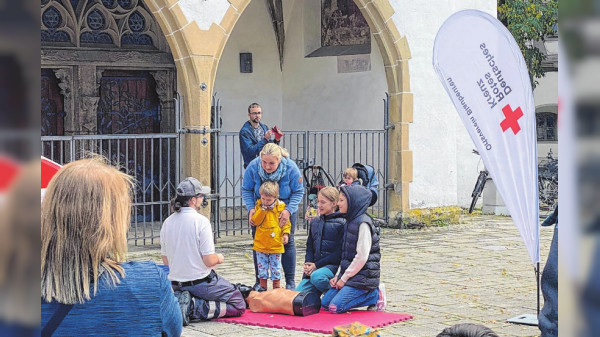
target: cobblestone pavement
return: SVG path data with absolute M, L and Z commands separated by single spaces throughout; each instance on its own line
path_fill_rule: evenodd
M 517 229 L 509 217 L 483 216 L 464 217 L 462 224 L 416 230 L 383 229 L 381 245 L 382 249 L 382 279 L 386 284 L 388 303 L 387 311 L 412 314 L 413 320 L 398 323 L 381 329 L 381 336 L 435 336 L 446 327 L 467 322 L 482 324 L 492 329 L 500 336 L 539 336 L 539 330 L 535 327 L 505 323 L 506 319 L 525 313 L 535 314 L 537 301 L 534 269 Z M 233 283 L 253 284 L 253 268 L 250 236 L 220 238 L 216 249 L 225 255 L 226 262 L 217 268 L 218 272 Z M 212 322 L 194 322 L 183 330 L 183 336 L 319 336 L 319 334 Z M 131 260 L 151 259 L 160 262 L 160 250 L 156 247 L 130 247 Z M 551 241 L 553 228 L 541 228 L 540 242 L 542 262 L 545 262 Z M 298 249 L 297 280 L 304 260 L 306 232 L 301 230 L 296 237 Z

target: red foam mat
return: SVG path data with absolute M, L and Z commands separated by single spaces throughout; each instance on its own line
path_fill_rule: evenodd
M 254 313 L 248 310 L 240 317 L 215 319 L 214 321 L 239 324 L 293 330 L 323 333 L 332 333 L 334 326 L 349 324 L 357 321 L 365 325 L 376 328 L 411 319 L 414 317 L 410 315 L 386 312 L 362 311 L 352 311 L 342 314 L 333 314 L 323 310 L 317 314 L 304 317 L 278 314 L 262 313 Z

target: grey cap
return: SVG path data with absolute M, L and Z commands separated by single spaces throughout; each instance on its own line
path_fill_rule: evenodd
M 177 187 L 176 192 L 178 196 L 192 197 L 201 194 L 205 195 L 210 193 L 210 187 L 202 185 L 199 180 L 193 177 L 186 177 Z

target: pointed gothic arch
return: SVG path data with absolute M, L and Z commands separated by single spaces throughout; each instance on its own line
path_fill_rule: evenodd
M 67 46 L 74 46 L 78 35 L 77 23 L 74 19 L 74 14 L 70 7 L 66 7 L 59 2 L 51 1 L 42 1 L 41 14 L 41 37 L 43 42 L 45 40 L 50 42 L 61 43 Z
M 182 123 L 188 127 L 210 126 L 211 94 L 216 76 L 216 70 L 228 38 L 239 18 L 251 0 L 228 0 L 229 6 L 221 12 L 216 11 L 201 18 L 203 22 L 195 20 L 188 0 L 145 0 L 166 36 L 173 54 L 178 73 L 178 87 L 185 97 Z M 409 209 L 409 184 L 412 180 L 413 163 L 412 152 L 409 147 L 409 126 L 413 119 L 413 96 L 410 90 L 410 77 L 408 63 L 411 55 L 407 39 L 400 34 L 392 18 L 394 11 L 388 0 L 374 1 L 354 0 L 368 22 L 383 57 L 390 101 L 390 122 L 394 127 L 390 134 L 389 183 L 393 184 L 395 193 L 390 193 L 390 206 L 396 213 Z M 184 142 L 183 157 L 189 159 L 182 164 L 184 173 L 210 179 L 210 146 L 202 145 L 199 138 L 187 136 Z M 207 19 L 213 17 L 213 23 L 206 23 Z
M 86 44 L 98 44 L 120 46 L 119 39 L 119 31 L 116 20 L 106 9 L 101 3 L 96 3 L 82 13 L 82 20 L 79 21 L 80 32 L 78 36 L 80 46 L 84 46 Z

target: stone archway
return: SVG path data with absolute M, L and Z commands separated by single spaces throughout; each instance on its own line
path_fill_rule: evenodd
M 409 148 L 409 125 L 413 120 L 413 95 L 410 91 L 410 79 L 408 61 L 411 57 L 410 51 L 406 37 L 402 37 L 392 19 L 394 11 L 388 0 L 378 1 L 355 0 L 369 24 L 384 60 L 385 70 L 390 98 L 390 122 L 395 128 L 390 130 L 389 145 L 389 182 L 394 185 L 394 193 L 390 193 L 390 218 L 394 218 L 399 212 L 406 211 L 410 209 L 409 196 L 409 184 L 412 180 L 413 165 L 412 152 Z
M 184 112 L 182 123 L 184 127 L 210 126 L 211 95 L 215 80 L 218 63 L 228 38 L 240 16 L 251 0 L 232 0 L 208 3 L 189 0 L 145 0 L 163 31 L 171 48 L 177 69 L 178 87 L 184 98 Z M 412 154 L 409 147 L 409 125 L 413 120 L 413 96 L 410 90 L 410 80 L 408 61 L 411 57 L 406 37 L 402 37 L 392 19 L 394 11 L 388 0 L 369 1 L 365 0 L 354 0 L 367 20 L 377 42 L 384 61 L 388 90 L 390 94 L 390 122 L 394 127 L 390 134 L 389 143 L 389 183 L 394 184 L 394 193 L 390 193 L 390 216 L 409 209 L 409 184 L 412 180 L 413 165 Z M 187 158 L 182 165 L 184 175 L 195 175 L 207 183 L 210 179 L 210 146 L 201 144 L 201 137 L 192 137 L 187 135 L 183 143 L 183 158 Z

